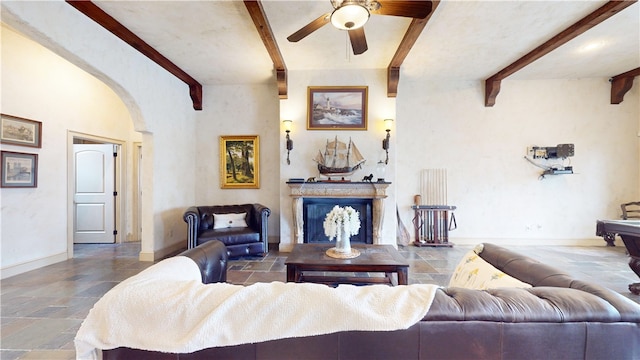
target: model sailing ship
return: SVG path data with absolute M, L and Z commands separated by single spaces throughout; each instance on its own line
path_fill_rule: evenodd
M 350 138 L 348 144 L 337 140 L 337 135 L 333 141 L 327 141 L 324 153 L 319 150 L 314 160 L 317 164 L 320 175 L 324 175 L 331 180 L 337 177 L 344 181 L 346 177 L 350 176 L 364 164 L 365 160 Z

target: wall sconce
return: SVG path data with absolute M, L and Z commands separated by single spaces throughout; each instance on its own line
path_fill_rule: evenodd
M 384 119 L 384 125 L 386 133 L 386 137 L 383 139 L 382 143 L 382 147 L 385 151 L 386 153 L 386 157 L 385 164 L 388 164 L 389 157 L 388 154 L 390 135 L 391 128 L 393 124 L 393 119 Z
M 286 139 L 287 159 L 287 164 L 290 165 L 290 161 L 289 154 L 290 152 L 293 148 L 293 142 L 290 137 L 290 133 L 292 124 L 292 120 L 283 120 L 282 122 L 285 129 L 286 135 Z

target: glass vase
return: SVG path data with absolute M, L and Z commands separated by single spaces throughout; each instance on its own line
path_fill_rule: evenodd
M 336 238 L 336 242 L 335 251 L 339 253 L 346 254 L 350 254 L 351 252 L 350 240 L 350 236 L 347 231 L 343 228 L 338 231 Z

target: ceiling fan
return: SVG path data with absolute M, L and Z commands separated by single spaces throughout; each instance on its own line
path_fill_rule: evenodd
M 431 12 L 432 6 L 432 1 L 422 1 L 410 0 L 406 1 L 392 0 L 330 0 L 334 10 L 324 14 L 303 27 L 291 35 L 287 39 L 291 42 L 296 42 L 304 38 L 313 32 L 330 22 L 335 27 L 339 29 L 348 31 L 350 40 L 354 54 L 357 55 L 364 53 L 368 48 L 363 26 L 368 20 L 371 14 L 397 16 L 415 18 L 424 18 Z

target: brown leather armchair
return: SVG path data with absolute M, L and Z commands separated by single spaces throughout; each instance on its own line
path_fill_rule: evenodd
M 237 257 L 245 255 L 256 255 L 265 256 L 268 252 L 268 217 L 270 213 L 270 209 L 260 204 L 242 204 L 236 205 L 194 206 L 187 209 L 183 217 L 188 226 L 188 249 L 194 248 L 199 245 L 212 240 L 219 240 L 226 246 L 228 257 Z M 229 217 L 237 219 L 238 215 L 229 214 L 246 214 L 238 225 L 232 220 L 222 220 Z M 228 222 L 231 226 L 224 226 L 223 221 Z

